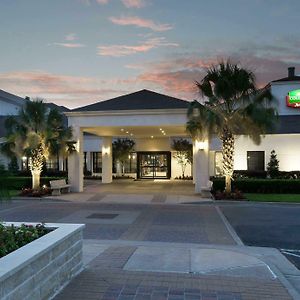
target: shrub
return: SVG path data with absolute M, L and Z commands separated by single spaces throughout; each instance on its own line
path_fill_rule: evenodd
M 35 226 L 22 224 L 19 228 L 13 225 L 9 226 L 5 226 L 2 224 L 0 224 L 0 258 L 19 248 L 44 235 L 48 233 L 50 230 L 46 228 L 43 224 L 39 224 Z
M 237 179 L 232 182 L 233 189 L 237 189 L 245 193 L 291 193 L 300 194 L 300 180 L 296 179 Z M 218 191 L 224 191 L 225 187 L 225 182 L 224 178 L 212 178 L 213 183 L 212 190 L 214 194 Z
M 7 177 L 1 177 L 1 180 L 3 180 L 7 189 L 12 190 L 20 190 L 26 188 L 31 188 L 32 184 L 32 179 L 33 178 L 29 177 L 9 176 Z M 41 180 L 41 186 L 46 185 L 46 186 L 50 186 L 50 183 L 48 183 L 52 180 L 62 179 L 62 177 L 42 177 Z

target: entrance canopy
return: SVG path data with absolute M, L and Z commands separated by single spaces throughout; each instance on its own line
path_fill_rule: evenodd
M 170 137 L 188 137 L 186 130 L 188 101 L 183 100 L 146 90 L 142 90 L 134 93 L 82 107 L 66 113 L 68 120 L 68 124 L 73 127 L 73 132 L 77 142 L 78 155 L 72 155 L 69 160 L 69 180 L 75 191 L 81 191 L 83 187 L 82 164 L 82 151 L 83 132 L 94 134 L 102 138 L 102 182 L 109 183 L 112 181 L 112 139 L 116 137 L 125 137 L 135 139 L 136 143 L 137 151 L 170 151 L 170 149 L 166 149 L 166 143 L 170 148 Z M 160 175 L 167 178 L 170 171 L 165 166 L 165 162 L 170 160 L 168 156 L 158 155 L 151 159 L 153 163 L 149 163 L 146 155 L 140 159 L 147 161 L 147 173 L 151 166 L 156 177 L 163 167 L 166 175 Z M 208 173 L 208 163 L 206 160 L 207 165 L 204 173 Z M 208 155 L 208 149 L 205 150 L 206 158 Z

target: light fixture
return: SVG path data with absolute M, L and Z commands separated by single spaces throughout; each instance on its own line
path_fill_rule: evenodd
M 133 133 L 131 133 L 130 136 L 133 136 Z
M 125 130 L 122 128 L 121 131 L 122 132 Z
M 128 130 L 127 132 L 126 130 L 126 134 L 129 134 Z
M 208 145 L 207 141 L 201 141 L 197 140 L 195 143 L 196 149 L 199 150 L 204 150 L 206 149 Z
M 155 136 L 151 136 L 151 139 L 155 138 L 153 137 Z
M 162 128 L 158 129 L 161 131 L 162 131 Z
M 110 153 L 110 147 L 104 147 L 103 145 L 102 150 L 103 154 L 105 155 L 109 155 Z
M 22 158 L 23 161 L 26 161 L 27 159 L 26 155 L 25 157 L 24 155 Z

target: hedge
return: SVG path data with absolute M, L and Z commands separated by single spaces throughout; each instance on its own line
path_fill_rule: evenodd
M 30 188 L 32 185 L 32 178 L 30 177 L 25 177 L 12 176 L 8 177 L 1 177 L 1 181 L 2 181 L 1 185 L 6 188 L 10 190 L 20 190 L 23 188 Z M 49 182 L 52 180 L 62 179 L 62 177 L 41 177 L 41 186 L 44 185 L 50 186 L 49 185 L 51 184 Z
M 232 181 L 232 186 L 233 190 L 236 189 L 244 193 L 289 193 L 300 194 L 300 179 L 237 179 Z M 225 182 L 224 178 L 216 178 L 212 180 L 213 184 L 212 188 L 213 192 L 222 191 L 225 189 Z

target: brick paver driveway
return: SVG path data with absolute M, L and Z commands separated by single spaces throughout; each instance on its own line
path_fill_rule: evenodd
M 85 223 L 84 237 L 86 245 L 91 242 L 107 244 L 104 248 L 96 245 L 93 249 L 86 248 L 89 259 L 84 269 L 55 299 L 59 300 L 80 299 L 84 300 L 101 299 L 133 300 L 144 299 L 151 299 L 155 300 L 164 299 L 172 300 L 187 299 L 215 300 L 260 299 L 291 299 L 286 289 L 278 279 L 248 277 L 242 276 L 238 277 L 227 274 L 211 274 L 163 272 L 135 271 L 127 271 L 124 267 L 137 248 L 136 243 L 161 244 L 168 244 L 171 248 L 177 245 L 185 245 L 189 243 L 196 245 L 202 244 L 235 246 L 236 242 L 213 203 L 205 203 L 198 205 L 170 205 L 157 201 L 152 201 L 159 193 L 161 197 L 168 197 L 167 192 L 161 192 L 164 187 L 152 193 L 151 204 L 131 204 L 101 203 L 102 194 L 86 197 L 84 202 L 77 201 L 55 201 L 51 200 L 17 201 L 6 204 L 0 204 L 0 219 L 6 221 L 58 222 Z M 181 261 L 184 257 L 178 257 L 177 262 Z

